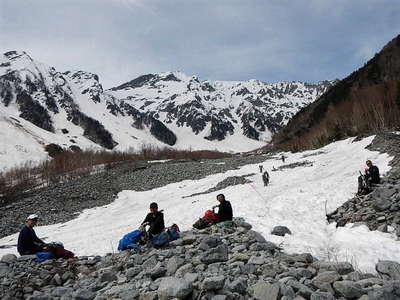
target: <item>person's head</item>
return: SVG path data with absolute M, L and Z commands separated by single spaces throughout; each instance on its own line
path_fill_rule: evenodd
M 367 160 L 366 163 L 367 166 L 370 167 L 372 166 L 372 162 L 369 160 Z
M 224 201 L 225 201 L 225 197 L 224 194 L 219 194 L 217 195 L 217 199 L 220 203 Z
M 150 204 L 150 209 L 151 213 L 156 213 L 158 211 L 158 207 L 157 203 L 153 202 Z
M 35 226 L 37 223 L 38 219 L 38 215 L 34 214 L 32 214 L 27 217 L 26 222 L 27 226 L 31 228 Z

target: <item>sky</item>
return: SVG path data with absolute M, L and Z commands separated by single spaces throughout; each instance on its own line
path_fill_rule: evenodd
M 364 64 L 388 42 L 400 33 L 400 1 L 395 0 L 221 0 L 16 0 L 0 0 L 0 52 L 15 50 L 25 51 L 33 58 L 61 71 L 72 70 L 84 70 L 98 74 L 104 87 L 109 88 L 123 83 L 143 74 L 173 71 L 179 71 L 205 79 L 214 80 L 243 80 L 256 79 L 268 82 L 300 80 L 310 82 L 343 78 Z

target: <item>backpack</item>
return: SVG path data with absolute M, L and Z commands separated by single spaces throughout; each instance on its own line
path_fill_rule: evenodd
M 137 243 L 140 242 L 143 234 L 143 231 L 141 230 L 135 230 L 131 232 L 123 236 L 123 237 L 119 242 L 118 246 L 118 250 L 121 251 L 128 249 L 133 249 L 137 250 L 139 246 L 138 245 Z
M 36 253 L 37 257 L 35 260 L 37 262 L 42 262 L 48 259 L 52 259 L 55 258 L 53 254 L 50 252 L 38 252 Z
M 219 219 L 218 215 L 211 210 L 207 210 L 204 215 L 203 217 L 204 221 L 206 221 L 208 223 L 214 223 L 218 222 L 218 217 Z

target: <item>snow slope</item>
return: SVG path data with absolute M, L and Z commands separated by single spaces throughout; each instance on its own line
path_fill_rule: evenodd
M 366 159 L 370 159 L 379 167 L 382 175 L 390 169 L 388 165 L 391 159 L 388 155 L 370 151 L 364 148 L 372 141 L 373 137 L 369 137 L 353 143 L 351 139 L 336 142 L 318 150 L 299 153 L 284 153 L 287 158 L 285 164 L 304 161 L 311 161 L 312 165 L 277 171 L 270 170 L 283 164 L 279 157 L 267 159 L 263 165 L 270 174 L 270 186 L 264 187 L 258 169 L 258 165 L 249 165 L 225 173 L 212 175 L 197 181 L 187 180 L 145 192 L 129 191 L 121 191 L 114 202 L 105 206 L 86 210 L 75 219 L 66 223 L 35 228 L 39 237 L 46 237 L 47 241 L 61 240 L 67 248 L 72 250 L 79 255 L 93 255 L 116 251 L 118 241 L 124 234 L 137 228 L 146 215 L 150 202 L 156 201 L 165 212 L 165 221 L 167 226 L 175 222 L 184 230 L 188 229 L 206 209 L 216 204 L 215 195 L 222 192 L 232 204 L 235 216 L 243 217 L 269 240 L 282 245 L 287 252 L 309 252 L 322 259 L 328 258 L 349 261 L 362 271 L 374 272 L 374 266 L 378 259 L 387 259 L 400 262 L 399 244 L 391 233 L 371 232 L 364 226 L 348 226 L 336 229 L 335 224 L 327 224 L 325 217 L 325 205 L 329 213 L 352 196 L 357 188 L 357 177 Z M 257 174 L 249 177 L 253 183 L 229 187 L 214 193 L 182 198 L 195 193 L 205 191 L 229 176 L 239 176 L 252 173 Z M 270 235 L 271 229 L 277 225 L 284 225 L 289 227 L 293 234 L 282 237 Z M 0 245 L 11 245 L 16 243 L 17 234 L 0 239 Z M 0 249 L 0 255 L 16 251 L 15 247 L 10 249 Z

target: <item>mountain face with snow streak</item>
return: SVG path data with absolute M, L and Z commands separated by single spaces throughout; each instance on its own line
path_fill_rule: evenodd
M 159 146 L 167 145 L 179 149 L 207 149 L 225 151 L 247 151 L 261 146 L 299 110 L 322 95 L 333 83 L 328 81 L 312 84 L 297 82 L 270 84 L 255 80 L 241 82 L 215 81 L 201 81 L 195 76 L 190 77 L 178 72 L 144 75 L 114 88 L 104 91 L 97 75 L 88 72 L 78 71 L 60 72 L 34 60 L 24 52 L 10 51 L 0 56 L 0 129 L 0 138 L 9 141 L 1 146 L 0 155 L 7 155 L 20 149 L 28 155 L 31 149 L 27 144 L 33 142 L 40 146 L 50 143 L 56 143 L 66 148 L 73 146 L 84 148 L 127 150 L 140 148 L 143 144 Z M 10 138 L 11 133 L 16 138 Z

